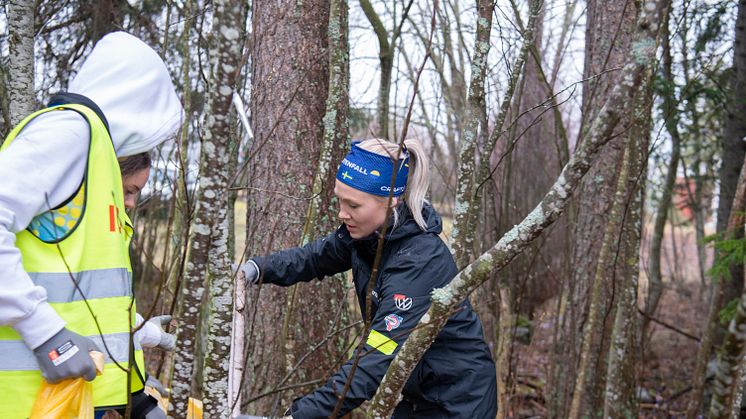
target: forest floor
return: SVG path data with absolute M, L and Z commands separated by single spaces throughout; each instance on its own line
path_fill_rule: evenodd
M 667 228 L 663 259 L 664 291 L 654 318 L 664 324 L 651 322 L 636 368 L 641 382 L 640 418 L 682 418 L 690 396 L 691 380 L 698 348 L 698 341 L 692 338 L 701 336 L 701 330 L 707 311 L 707 296 L 702 294 L 701 289 L 695 235 L 692 228 L 675 228 L 673 237 L 671 230 Z M 516 345 L 515 359 L 518 382 L 515 398 L 511 404 L 510 418 L 548 417 L 548 408 L 545 396 L 547 378 L 550 367 L 550 358 L 556 319 L 556 298 L 546 302 L 534 317 L 532 339 L 528 345 Z M 647 241 L 643 238 L 639 306 L 643 307 L 643 297 L 646 291 Z M 708 252 L 706 267 L 711 264 L 711 252 Z
M 691 337 L 652 322 L 643 351 L 642 362 L 638 362 L 637 369 L 642 385 L 640 409 L 641 417 L 658 418 L 682 417 L 688 401 L 692 374 L 698 346 Z M 549 414 L 544 392 L 550 365 L 550 357 L 553 339 L 555 319 L 544 313 L 535 320 L 532 339 L 529 345 L 517 345 L 515 354 L 518 384 L 511 417 L 545 417 Z M 703 318 L 708 309 L 699 297 L 699 284 L 685 283 L 667 289 L 660 302 L 657 319 L 691 335 L 699 336 Z

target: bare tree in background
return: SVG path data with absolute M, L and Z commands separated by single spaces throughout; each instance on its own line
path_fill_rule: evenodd
M 542 43 L 545 8 L 542 8 L 539 15 L 530 20 L 536 26 L 533 42 L 529 44 L 524 73 L 519 80 L 500 138 L 490 159 L 495 175 L 491 180 L 483 180 L 484 191 L 494 190 L 489 196 L 492 201 L 484 206 L 485 229 L 490 235 L 479 240 L 484 244 L 498 240 L 541 200 L 559 174 L 567 158 L 568 150 L 567 140 L 552 89 L 542 66 Z M 500 384 L 499 417 L 505 417 L 516 389 L 515 350 L 518 341 L 524 342 L 530 338 L 531 330 L 525 326 L 525 320 L 531 317 L 536 306 L 553 296 L 558 290 L 563 265 L 566 223 L 563 216 L 542 238 L 531 245 L 497 276 L 490 286 L 480 290 L 479 294 L 489 291 L 489 297 L 496 300 L 494 314 L 498 316 L 492 337 L 496 345 L 495 356 Z M 525 32 L 525 25 L 513 2 L 518 27 Z M 517 336 L 519 318 L 522 318 L 521 337 Z M 494 215 L 490 217 L 487 213 L 494 206 Z
M 370 0 L 359 0 L 360 5 L 363 10 L 375 33 L 379 44 L 380 77 L 377 110 L 377 118 L 378 124 L 377 135 L 381 138 L 389 138 L 389 102 L 396 47 L 404 24 L 408 17 L 409 12 L 414 0 L 408 0 L 396 25 L 391 32 L 390 38 L 388 32 L 374 8 Z M 398 3 L 392 1 L 394 9 Z

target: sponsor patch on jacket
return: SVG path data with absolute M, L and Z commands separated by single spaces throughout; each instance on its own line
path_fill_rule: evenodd
M 402 294 L 395 294 L 393 298 L 394 298 L 395 304 L 398 310 L 407 311 L 411 308 L 413 302 L 412 298 Z
M 400 326 L 403 319 L 402 317 L 392 313 L 392 314 L 387 315 L 385 318 L 386 327 L 387 331 L 391 331 L 399 327 Z

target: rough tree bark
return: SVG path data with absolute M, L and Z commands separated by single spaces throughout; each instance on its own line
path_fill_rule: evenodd
M 228 251 L 229 227 L 228 206 L 229 147 L 233 133 L 229 121 L 233 96 L 240 67 L 242 48 L 241 2 L 236 0 L 213 2 L 213 28 L 210 42 L 212 75 L 210 79 L 208 108 L 204 130 L 200 168 L 200 194 L 196 215 L 191 229 L 192 233 L 188 263 L 181 294 L 180 311 L 179 349 L 176 353 L 172 396 L 173 416 L 186 417 L 188 397 L 204 398 L 206 416 L 218 418 L 228 417 L 229 411 L 227 389 L 232 315 L 233 285 L 230 264 L 232 258 Z M 202 373 L 202 385 L 194 380 L 200 356 L 204 356 L 204 369 Z
M 247 258 L 298 245 L 336 227 L 334 206 L 332 200 L 335 171 L 332 165 L 341 160 L 347 149 L 346 129 L 339 129 L 346 121 L 347 92 L 345 63 L 331 70 L 330 58 L 340 58 L 346 51 L 347 29 L 342 15 L 347 5 L 338 3 L 337 16 L 330 16 L 330 0 L 256 2 L 253 12 L 252 102 L 251 106 L 255 139 L 249 156 L 246 246 Z M 255 367 L 246 382 L 248 400 L 287 385 L 286 380 L 308 384 L 288 391 L 277 391 L 270 397 L 258 399 L 250 408 L 263 414 L 282 413 L 293 398 L 311 390 L 327 376 L 346 355 L 341 334 L 330 339 L 321 349 L 306 356 L 308 351 L 319 343 L 318 338 L 327 335 L 343 305 L 346 288 L 344 281 L 337 278 L 328 278 L 323 281 L 299 284 L 289 289 L 272 286 L 251 287 L 248 291 L 250 320 L 247 325 L 252 335 L 247 336 L 249 364 Z M 332 113 L 326 104 L 345 105 Z M 325 134 L 330 142 L 323 146 Z
M 9 104 L 8 104 L 10 128 L 16 125 L 25 117 L 37 109 L 34 88 L 34 32 L 35 0 L 10 0 L 7 4 L 7 17 L 9 37 L 9 63 L 7 67 L 7 76 L 8 80 L 7 89 Z
M 658 31 L 665 1 L 650 1 L 644 2 L 633 36 L 632 59 L 628 60 L 622 71 L 621 76 L 609 99 L 601 109 L 589 128 L 585 137 L 555 183 L 540 204 L 519 224 L 510 231 L 493 247 L 460 272 L 448 286 L 433 291 L 431 307 L 421 320 L 418 326 L 397 354 L 372 401 L 368 417 L 381 418 L 390 416 L 405 382 L 412 370 L 447 320 L 451 312 L 467 295 L 484 282 L 492 271 L 502 269 L 533 240 L 558 218 L 564 209 L 571 194 L 579 184 L 602 146 L 610 140 L 619 121 L 629 109 L 635 95 L 640 88 L 644 73 L 648 70 L 654 58 Z
M 581 372 L 576 370 L 584 340 L 592 338 L 590 353 L 604 362 L 608 346 L 611 321 L 594 322 L 595 329 L 589 334 L 583 333 L 583 327 L 589 315 L 591 290 L 597 268 L 597 261 L 605 226 L 613 203 L 618 175 L 614 171 L 623 155 L 624 132 L 631 126 L 631 112 L 619 125 L 615 139 L 611 140 L 583 181 L 574 201 L 577 208 L 571 242 L 572 252 L 567 292 L 570 303 L 561 319 L 562 329 L 555 351 L 558 356 L 551 361 L 557 365 L 552 382 L 561 387 L 552 394 L 560 399 L 549 402 L 555 406 L 563 406 L 557 410 L 560 417 L 566 417 L 572 395 L 570 390 Z M 627 1 L 617 2 L 607 2 L 592 0 L 587 3 L 587 14 L 584 74 L 582 112 L 580 135 L 584 135 L 589 123 L 606 101 L 622 75 L 616 69 L 622 68 L 635 52 L 631 43 L 637 9 L 647 3 Z M 603 397 L 606 368 L 600 368 L 592 361 L 586 374 L 587 385 L 582 397 L 579 413 L 595 417 L 602 415 Z M 614 278 L 624 278 L 620 274 L 624 266 L 622 258 L 612 257 L 605 260 L 604 272 L 616 273 L 604 276 L 596 309 L 603 313 L 610 312 Z M 610 254 L 618 254 L 616 247 Z
M 621 235 L 621 228 L 623 221 L 623 213 L 628 197 L 628 184 L 633 158 L 632 153 L 635 149 L 634 138 L 627 137 L 617 181 L 613 203 L 608 216 L 596 264 L 596 270 L 592 281 L 588 315 L 583 332 L 583 341 L 570 410 L 569 418 L 579 419 L 585 414 L 582 410 L 582 403 L 590 381 L 588 376 L 591 370 L 597 367 L 599 354 L 594 352 L 593 348 L 601 332 L 597 326 L 603 319 L 603 312 L 601 291 L 605 284 L 606 268 L 609 262 L 614 256 L 613 252 L 617 237 Z
M 625 211 L 623 215 L 619 254 L 616 256 L 620 262 L 615 273 L 614 317 L 608 354 L 608 364 L 606 370 L 606 385 L 604 397 L 604 417 L 621 418 L 638 417 L 638 404 L 636 390 L 638 386 L 638 371 L 636 367 L 638 357 L 640 320 L 637 307 L 640 245 L 642 233 L 643 205 L 645 193 L 648 153 L 651 132 L 652 100 L 652 69 L 648 70 L 643 80 L 642 85 L 634 102 L 634 114 L 632 125 L 627 134 L 631 149 L 630 154 L 631 158 L 626 188 L 627 192 Z

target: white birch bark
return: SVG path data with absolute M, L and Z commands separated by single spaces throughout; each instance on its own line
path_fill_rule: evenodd
M 36 109 L 36 102 L 34 88 L 34 30 L 35 2 L 31 0 L 9 0 L 7 4 L 7 16 L 9 36 L 9 56 L 7 93 L 9 97 L 10 126 L 15 126 L 25 117 Z
M 210 43 L 213 73 L 211 80 L 200 167 L 200 194 L 196 216 L 193 222 L 189 257 L 181 298 L 179 345 L 176 355 L 172 399 L 175 417 L 185 417 L 188 397 L 204 395 L 205 417 L 227 418 L 231 409 L 228 403 L 228 378 L 233 306 L 233 288 L 228 241 L 229 236 L 228 193 L 229 146 L 231 134 L 229 118 L 242 52 L 241 2 L 234 0 L 214 1 L 213 29 Z M 194 371 L 200 356 L 204 356 L 204 371 Z M 204 343 L 204 351 L 201 355 L 196 347 L 198 339 Z M 202 386 L 194 382 L 194 376 L 202 372 Z
M 234 418 L 240 414 L 241 396 L 240 390 L 244 372 L 245 354 L 245 328 L 244 313 L 246 298 L 246 289 L 245 278 L 241 275 L 237 275 L 235 282 L 235 292 L 232 329 L 230 355 L 230 369 L 228 381 L 228 401 L 231 407 L 230 412 L 230 417 Z

